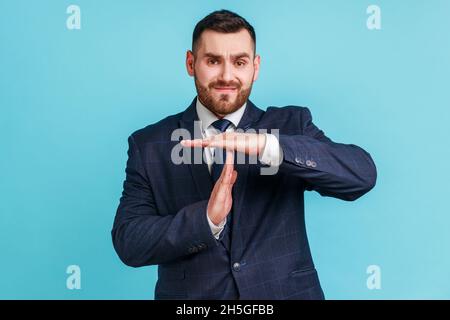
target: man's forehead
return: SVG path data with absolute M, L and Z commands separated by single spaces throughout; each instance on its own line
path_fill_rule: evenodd
M 202 34 L 199 48 L 199 52 L 201 55 L 210 54 L 219 56 L 228 55 L 236 57 L 245 54 L 251 57 L 253 54 L 253 41 L 250 35 L 247 30 L 244 29 L 235 33 L 221 33 L 210 30 L 205 30 Z

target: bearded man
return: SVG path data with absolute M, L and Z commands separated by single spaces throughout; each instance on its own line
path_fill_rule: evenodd
M 112 230 L 114 248 L 123 262 L 132 267 L 158 265 L 158 279 L 155 290 L 155 299 L 325 299 L 311 255 L 305 227 L 304 192 L 315 190 L 321 195 L 349 201 L 355 201 L 375 186 L 377 174 L 375 165 L 369 153 L 354 144 L 343 144 L 332 141 L 313 123 L 310 109 L 298 106 L 270 107 L 263 111 L 249 100 L 253 83 L 257 80 L 260 68 L 260 56 L 256 54 L 256 37 L 254 28 L 241 16 L 225 9 L 210 14 L 197 23 L 193 33 L 192 50 L 187 51 L 186 64 L 188 74 L 194 78 L 197 95 L 187 109 L 137 131 L 130 136 L 124 188 Z M 173 158 L 177 147 L 183 154 L 183 159 L 191 160 L 196 151 L 201 153 L 200 161 L 179 161 Z M 181 141 L 172 139 L 177 129 L 187 134 Z M 236 161 L 238 154 L 244 155 L 244 161 Z M 265 175 L 262 169 L 275 168 Z M 258 161 L 249 161 L 252 156 Z

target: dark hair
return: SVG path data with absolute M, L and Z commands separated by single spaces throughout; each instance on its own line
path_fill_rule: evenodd
M 192 51 L 195 52 L 197 43 L 203 31 L 208 30 L 212 30 L 217 32 L 226 33 L 234 33 L 239 31 L 242 29 L 246 29 L 249 33 L 253 41 L 254 46 L 254 50 L 256 53 L 256 35 L 254 29 L 244 18 L 233 12 L 226 10 L 219 10 L 211 13 L 198 22 L 194 29 L 193 33 L 192 46 Z

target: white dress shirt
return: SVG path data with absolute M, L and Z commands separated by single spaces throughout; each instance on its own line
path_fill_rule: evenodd
M 264 164 L 269 165 L 279 165 L 280 159 L 280 146 L 277 137 L 272 134 L 266 134 L 266 143 L 262 153 L 259 157 L 259 161 Z M 207 138 L 216 134 L 219 132 L 212 125 L 212 123 L 219 119 L 214 114 L 202 104 L 197 97 L 196 109 L 199 119 L 201 122 L 201 130 L 203 138 Z M 226 115 L 223 117 L 231 122 L 231 123 L 225 132 L 231 132 L 235 131 L 244 113 L 247 103 L 243 103 L 245 104 L 232 113 Z M 215 238 L 218 239 L 226 223 L 227 219 L 225 219 L 218 225 L 216 225 L 212 222 L 207 214 L 208 223 Z M 205 147 L 205 159 L 207 163 L 209 172 L 211 173 L 211 167 L 214 157 L 215 148 L 209 147 Z

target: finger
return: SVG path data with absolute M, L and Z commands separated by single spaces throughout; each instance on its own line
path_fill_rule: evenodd
M 232 187 L 234 185 L 230 182 L 232 181 L 233 170 L 232 168 L 230 173 L 229 170 L 225 170 L 225 166 L 224 168 L 224 176 L 222 180 L 218 184 L 218 186 L 216 196 L 217 202 L 221 204 L 223 206 L 226 201 L 226 199 L 230 196 Z
M 231 165 L 231 169 L 233 167 L 234 161 L 234 152 L 231 150 L 227 150 L 226 152 L 226 156 L 225 165 Z
M 228 210 L 231 208 L 232 198 L 232 188 L 237 177 L 237 171 L 233 170 L 231 174 L 230 182 L 228 183 L 225 182 L 221 183 L 216 183 L 215 188 L 216 192 L 214 198 L 214 205 L 219 207 Z
M 227 150 L 226 155 L 225 163 L 222 170 L 223 176 L 223 178 L 221 182 L 223 184 L 229 184 L 231 181 L 233 171 L 234 165 L 233 167 L 234 159 L 234 154 L 232 151 L 228 151 Z
M 224 169 L 226 172 L 226 177 L 228 177 L 230 178 L 227 182 L 231 181 L 231 177 L 234 167 L 234 152 L 229 150 L 227 150 L 226 153 L 226 157 L 224 165 Z
M 233 170 L 231 174 L 230 181 L 226 186 L 226 190 L 225 195 L 226 193 L 226 198 L 225 202 L 226 202 L 228 198 L 232 197 L 232 189 L 237 178 L 237 171 Z
M 233 133 L 221 133 L 223 134 L 219 134 L 212 137 L 211 138 L 210 146 L 222 149 L 233 150 L 235 150 L 235 143 L 234 143 L 236 135 Z
M 227 151 L 225 156 L 226 158 L 224 159 L 225 161 L 221 174 L 217 182 L 223 184 L 227 184 L 230 182 L 233 169 L 234 157 L 234 155 L 232 151 Z
M 216 203 L 220 204 L 222 207 L 225 202 L 228 194 L 229 193 L 228 188 L 229 184 L 225 183 L 219 183 L 215 199 Z
M 208 145 L 209 147 L 213 147 L 219 149 L 225 149 L 226 147 L 226 141 L 224 139 L 218 138 L 215 136 L 209 140 Z
M 226 187 L 231 179 L 232 178 L 228 176 L 230 175 L 227 171 L 225 165 L 222 170 L 221 174 L 219 178 L 216 182 L 214 187 L 216 194 L 217 197 L 221 199 L 223 199 L 223 197 L 226 192 Z
M 227 190 L 228 196 L 231 196 L 232 192 L 232 189 L 237 178 L 237 171 L 235 170 L 234 169 L 231 175 L 230 182 L 227 186 Z
M 213 189 L 212 193 L 216 193 L 218 192 L 220 188 L 223 183 L 225 177 L 227 173 L 224 166 L 222 169 L 221 173 L 219 177 L 215 183 Z
M 231 209 L 233 200 L 232 197 L 231 192 L 230 192 L 227 197 L 224 203 L 224 207 L 227 212 L 227 216 L 229 214 Z
M 227 180 L 228 176 L 231 174 L 229 169 L 227 165 L 226 164 L 227 159 L 223 159 L 225 162 L 224 166 L 222 168 L 221 174 L 218 180 L 219 185 L 220 184 L 224 183 L 228 183 Z M 217 150 L 216 151 L 217 153 Z M 219 151 L 220 153 L 220 150 Z
M 234 185 L 235 181 L 236 183 L 237 177 L 237 172 L 238 171 L 234 170 L 233 171 L 230 184 L 233 185 Z
M 222 201 L 227 193 L 227 187 L 230 183 L 232 179 L 234 158 L 234 153 L 231 151 L 227 151 L 226 156 L 225 163 L 222 169 L 222 170 L 221 174 L 219 178 L 216 182 L 214 186 L 212 194 L 216 196 L 218 201 Z
M 187 139 L 185 140 L 181 140 L 181 142 L 180 142 L 183 147 L 202 147 L 202 139 L 197 139 L 191 140 Z
M 230 209 L 231 209 L 233 201 L 233 198 L 232 189 L 236 180 L 237 176 L 237 171 L 233 171 L 232 175 L 232 179 L 231 183 L 227 186 L 227 193 L 226 198 L 224 202 L 224 206 L 228 212 L 228 214 Z

